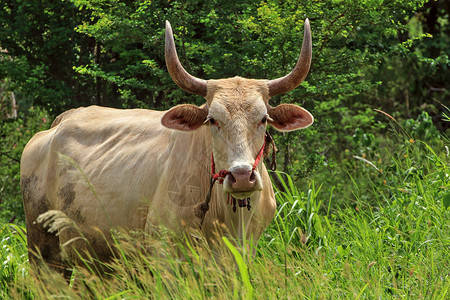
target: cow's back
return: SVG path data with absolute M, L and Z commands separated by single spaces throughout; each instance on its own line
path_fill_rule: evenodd
M 121 110 L 93 106 L 69 111 L 57 117 L 51 129 L 36 134 L 29 142 L 23 152 L 21 164 L 21 182 L 27 223 L 30 233 L 28 237 L 31 241 L 41 239 L 42 229 L 35 231 L 29 229 L 39 226 L 34 222 L 39 215 L 49 210 L 61 210 L 79 226 L 90 239 L 94 240 L 95 231 L 99 229 L 106 235 L 112 227 L 144 229 L 150 202 L 156 190 L 163 166 L 167 159 L 171 133 L 160 124 L 161 112 L 146 110 Z M 62 234 L 60 243 L 72 237 Z

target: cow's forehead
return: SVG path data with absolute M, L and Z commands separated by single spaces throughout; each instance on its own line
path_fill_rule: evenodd
M 249 118 L 258 117 L 266 112 L 267 103 L 269 98 L 266 80 L 255 80 L 238 77 L 237 77 L 227 79 L 215 80 L 208 80 L 208 93 L 206 97 L 211 114 L 226 119 L 235 118 L 241 115 L 245 116 Z

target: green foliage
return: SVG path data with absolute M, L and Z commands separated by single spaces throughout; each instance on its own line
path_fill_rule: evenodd
M 4 300 L 7 296 L 11 288 L 26 276 L 28 275 L 28 267 L 29 269 L 28 261 L 26 239 L 25 228 L 11 224 L 2 224 L 0 227 L 0 263 L 1 261 L 0 270 L 0 294 Z
M 0 120 L 0 137 L 2 141 L 0 147 L 0 223 L 4 223 L 10 220 L 17 219 L 21 224 L 24 220 L 24 216 L 22 199 L 20 191 L 20 158 L 26 144 L 36 132 L 44 130 L 49 128 L 51 124 L 47 112 L 38 107 L 31 107 L 26 115 L 20 111 L 17 119 L 6 119 Z
M 286 174 L 282 177 L 280 173 L 276 173 L 282 184 L 282 190 L 276 192 L 276 200 L 280 205 L 277 210 L 275 218 L 276 230 L 275 236 L 279 236 L 283 245 L 288 245 L 292 244 L 297 245 L 307 244 L 311 238 L 316 238 L 318 231 L 323 234 L 323 229 L 320 222 L 317 222 L 319 217 L 317 214 L 321 208 L 322 202 L 317 199 L 317 195 L 319 191 L 316 191 L 313 182 L 307 192 L 302 192 L 295 186 L 291 177 Z M 268 244 L 278 241 L 274 236 Z
M 409 119 L 405 120 L 403 127 L 406 132 L 410 132 L 413 138 L 422 140 L 427 141 L 433 141 L 439 139 L 440 135 L 438 131 L 434 125 L 431 118 L 427 112 L 422 112 L 417 118 L 417 120 Z
M 394 1 L 352 1 L 348 0 L 319 2 L 303 1 L 268 1 L 264 2 L 242 1 L 236 3 L 220 0 L 205 2 L 191 1 L 88 1 L 74 0 L 38 4 L 31 1 L 22 1 L 16 5 L 6 2 L 0 9 L 0 21 L 5 29 L 0 36 L 1 47 L 7 50 L 1 65 L 2 75 L 12 77 L 15 91 L 22 91 L 22 101 L 49 107 L 57 114 L 61 109 L 89 103 L 94 103 L 112 106 L 147 106 L 158 108 L 177 103 L 200 101 L 194 96 L 187 96 L 172 83 L 165 69 L 163 53 L 164 19 L 172 22 L 181 58 L 188 71 L 199 77 L 220 78 L 238 75 L 259 78 L 272 78 L 284 75 L 293 67 L 298 56 L 304 18 L 309 17 L 312 23 L 314 42 L 313 68 L 305 90 L 299 89 L 289 95 L 274 99 L 275 103 L 282 101 L 304 103 L 303 99 L 318 100 L 324 107 L 316 109 L 326 117 L 335 120 L 337 114 L 357 115 L 348 111 L 351 106 L 374 92 L 380 81 L 370 78 L 370 63 L 378 68 L 381 58 L 400 52 L 404 56 L 414 55 L 427 65 L 441 66 L 445 61 L 425 59 L 421 52 L 411 51 L 412 42 L 397 39 L 397 32 L 408 30 L 415 33 L 412 37 L 419 43 L 423 43 L 419 33 L 423 21 L 416 18 L 409 30 L 407 22 L 415 10 L 424 4 L 424 0 Z
M 313 260 L 326 278 L 322 280 L 341 290 L 338 297 L 355 297 L 360 294 L 370 298 L 390 295 L 417 298 L 421 298 L 425 295 L 447 295 L 450 284 L 444 275 L 450 266 L 448 260 L 450 241 L 449 231 L 450 212 L 449 208 L 450 168 L 450 156 L 439 141 L 430 140 L 438 145 L 439 152 L 427 143 L 411 139 L 404 130 L 396 137 L 403 143 L 390 145 L 382 150 L 384 158 L 373 163 L 368 160 L 377 157 L 369 152 L 358 163 L 363 167 L 353 171 L 347 166 L 347 181 L 340 184 L 338 178 L 333 177 L 334 184 L 331 189 L 315 189 L 313 181 L 308 188 L 298 189 L 290 177 L 280 176 L 283 188 L 275 193 L 279 207 L 273 224 L 266 232 L 264 237 L 269 249 L 277 249 L 282 252 L 275 252 L 274 257 L 287 264 L 289 260 Z M 429 125 L 428 115 L 424 114 L 410 124 L 415 136 L 430 137 L 428 133 L 437 130 Z M 376 148 L 367 148 L 367 144 L 361 142 L 361 150 L 375 152 Z M 360 291 L 354 287 L 366 287 Z M 443 140 L 449 146 L 449 140 Z M 297 274 L 302 272 L 303 265 Z
M 53 116 L 69 107 L 89 103 L 89 88 L 86 88 L 86 82 L 71 70 L 73 65 L 84 60 L 89 48 L 89 39 L 77 34 L 74 29 L 81 16 L 73 5 L 66 1 L 7 1 L 0 3 L 0 26 L 2 30 L 0 34 L 0 78 L 8 77 L 11 81 L 11 90 L 15 92 L 19 103 L 24 111 L 30 106 L 41 106 L 52 112 Z
M 247 266 L 244 260 L 243 256 L 237 248 L 230 242 L 228 238 L 224 236 L 222 238 L 224 242 L 233 255 L 235 259 L 239 269 L 245 288 L 246 294 L 245 298 L 248 299 L 252 299 L 253 291 L 253 287 L 250 281 L 250 279 Z

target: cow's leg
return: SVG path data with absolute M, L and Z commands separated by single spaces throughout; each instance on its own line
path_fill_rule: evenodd
M 46 231 L 41 224 L 38 224 L 34 221 L 27 219 L 27 232 L 28 254 L 29 260 L 32 267 L 37 268 L 42 267 L 42 262 L 44 262 L 52 269 L 68 278 L 72 272 L 68 270 L 68 266 L 64 262 L 61 256 L 59 241 L 59 238 L 53 234 Z
M 64 262 L 61 255 L 59 239 L 55 234 L 49 233 L 42 225 L 37 223 L 36 221 L 39 215 L 49 210 L 49 202 L 47 197 L 37 195 L 37 188 L 38 178 L 32 174 L 30 177 L 22 178 L 21 184 L 26 218 L 28 253 L 30 263 L 34 268 L 38 269 L 42 267 L 42 262 L 44 262 L 51 268 L 68 278 L 72 272 L 68 270 L 68 266 Z

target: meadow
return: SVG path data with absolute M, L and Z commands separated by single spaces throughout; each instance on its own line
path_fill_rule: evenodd
M 30 269 L 27 256 L 25 228 L 19 225 L 3 224 L 0 233 L 1 246 L 0 291 L 2 299 L 39 299 L 58 298 L 81 299 L 141 299 L 145 298 L 180 299 L 228 298 L 263 299 L 384 299 L 389 298 L 412 299 L 448 299 L 450 292 L 450 169 L 449 140 L 441 136 L 429 142 L 414 139 L 403 127 L 390 119 L 392 129 L 377 151 L 378 160 L 372 160 L 373 154 L 358 156 L 343 152 L 351 158 L 339 168 L 344 171 L 328 179 L 331 175 L 318 173 L 315 179 L 307 179 L 301 187 L 286 174 L 272 173 L 280 179 L 283 187 L 276 192 L 278 207 L 276 217 L 262 236 L 254 259 L 242 252 L 225 238 L 219 261 L 214 259 L 205 242 L 197 242 L 163 231 L 160 237 L 143 237 L 143 233 L 118 234 L 115 245 L 119 250 L 113 262 L 103 265 L 109 275 L 100 277 L 96 275 L 93 259 L 86 259 L 84 266 L 74 269 L 76 283 L 67 284 L 61 276 L 45 269 L 38 275 Z
M 301 1 L 297 0 L 233 1 L 226 0 L 56 1 L 6 1 L 0 8 L 0 177 L 0 299 L 205 299 L 450 299 L 450 293 L 450 88 L 450 7 L 448 0 L 339 0 Z M 270 173 L 276 190 L 277 215 L 262 236 L 254 257 L 243 251 L 241 246 L 226 239 L 214 254 L 203 240 L 196 241 L 160 229 L 160 236 L 147 236 L 141 232 L 114 232 L 117 255 L 111 263 L 101 264 L 91 257 L 75 269 L 70 284 L 54 272 L 44 269 L 38 274 L 29 266 L 20 183 L 20 159 L 24 146 L 35 133 L 49 128 L 55 117 L 69 109 L 87 105 L 165 110 L 178 104 L 203 104 L 205 99 L 184 92 L 174 83 L 166 69 L 164 53 L 164 21 L 171 21 L 182 63 L 191 74 L 201 79 L 216 79 L 237 76 L 272 79 L 282 77 L 293 68 L 299 54 L 306 17 L 311 21 L 313 51 L 311 71 L 300 87 L 270 100 L 272 107 L 284 102 L 299 105 L 314 114 L 315 122 L 305 130 L 285 133 L 268 128 L 278 148 L 278 171 Z M 101 267 L 108 275 L 99 277 L 96 269 Z

